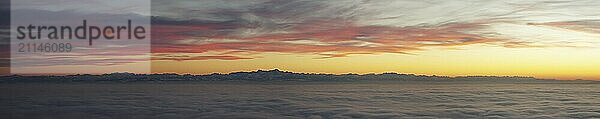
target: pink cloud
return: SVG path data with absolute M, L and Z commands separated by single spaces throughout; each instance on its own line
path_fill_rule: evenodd
M 234 32 L 224 33 L 218 33 L 221 31 L 228 31 L 212 24 L 202 25 L 159 25 L 153 28 L 153 34 L 159 37 L 154 37 L 156 41 L 153 45 L 152 49 L 153 53 L 206 53 L 211 51 L 218 52 L 228 52 L 226 57 L 212 57 L 190 58 L 185 60 L 193 60 L 218 59 L 227 60 L 248 59 L 250 58 L 230 58 L 241 53 L 256 53 L 267 52 L 288 53 L 311 54 L 321 55 L 324 58 L 343 57 L 355 54 L 372 54 L 389 53 L 410 54 L 423 48 L 436 46 L 443 47 L 457 46 L 500 41 L 502 39 L 492 39 L 483 37 L 476 34 L 465 33 L 465 31 L 473 30 L 485 27 L 485 25 L 476 23 L 459 23 L 434 26 L 410 27 L 374 26 L 361 26 L 355 25 L 349 22 L 321 21 L 322 22 L 311 22 L 297 25 L 288 30 L 284 33 L 273 33 L 248 36 L 239 35 Z M 185 44 L 177 41 L 190 40 L 197 40 L 202 43 L 195 42 Z M 237 42 L 219 42 L 220 39 L 235 39 Z M 305 43 L 297 43 L 295 42 L 310 41 Z M 207 38 L 215 42 L 208 42 Z M 168 58 L 162 58 L 161 60 L 170 59 Z

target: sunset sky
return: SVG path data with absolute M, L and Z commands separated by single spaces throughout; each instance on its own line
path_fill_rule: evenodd
M 76 35 L 87 31 L 77 31 L 77 27 L 92 26 L 105 28 L 107 26 L 114 27 L 127 25 L 130 20 L 132 26 L 140 26 L 147 27 L 149 33 L 151 29 L 150 26 L 150 1 L 144 0 L 129 0 L 125 1 L 109 0 L 62 0 L 58 1 L 36 0 L 12 0 L 10 4 L 10 34 L 11 35 L 5 38 L 10 38 L 10 74 L 42 75 L 51 74 L 61 75 L 68 74 L 97 74 L 119 72 L 150 73 L 150 39 L 135 40 L 129 39 L 117 39 L 110 40 L 102 38 L 93 40 L 93 46 L 87 38 L 77 38 L 69 39 L 69 35 L 63 38 L 51 39 L 47 37 L 50 36 L 51 30 L 44 30 L 41 28 L 37 30 L 31 30 L 28 26 L 37 27 L 57 27 L 61 28 L 56 34 L 70 34 L 69 30 L 63 33 L 62 26 L 68 26 L 74 29 Z M 59 43 L 65 46 L 66 42 L 70 44 L 72 49 L 68 52 L 51 52 L 58 51 Z M 19 34 L 36 34 L 40 35 L 34 35 L 34 40 L 27 38 L 21 39 L 17 38 Z M 27 26 L 28 30 L 22 30 L 28 33 L 18 32 L 17 28 Z M 92 36 L 92 31 L 88 29 L 87 35 Z M 128 34 L 124 30 L 116 34 Z M 0 52 L 4 57 L 8 54 Z M 0 36 L 6 36 L 6 34 L 0 34 Z M 0 44 L 7 44 L 5 41 Z M 143 34 L 149 36 L 151 34 Z
M 332 73 L 377 73 L 390 72 L 456 76 L 461 75 L 508 75 L 531 76 L 542 78 L 575 79 L 600 79 L 600 0 L 533 0 L 529 1 L 515 0 L 470 0 L 460 1 L 438 0 L 396 0 L 392 1 L 376 0 L 232 0 L 222 1 L 198 1 L 192 0 L 170 1 L 152 1 L 153 29 L 153 61 L 152 68 L 153 72 L 169 72 L 202 74 L 277 68 L 297 72 Z
M 596 0 L 437 0 L 246 0 L 152 0 L 150 8 L 134 7 L 136 3 L 113 5 L 107 2 L 83 3 L 76 0 L 63 0 L 68 2 L 59 5 L 45 4 L 34 4 L 40 6 L 30 7 L 48 14 L 61 13 L 92 14 L 110 16 L 152 16 L 151 73 L 182 73 L 203 74 L 272 69 L 276 68 L 287 71 L 313 73 L 357 73 L 361 74 L 390 72 L 431 75 L 461 76 L 468 75 L 521 76 L 533 76 L 539 78 L 566 79 L 585 79 L 600 80 L 600 1 Z M 117 60 L 107 57 L 112 54 L 119 55 L 110 57 L 137 55 L 144 56 L 145 54 L 129 54 L 125 51 L 139 50 L 139 48 L 130 48 L 125 45 L 115 52 L 102 52 L 103 61 L 110 61 L 111 65 L 101 64 L 109 67 L 96 72 L 109 74 L 113 67 L 129 68 L 138 66 L 129 60 Z M 74 61 L 98 60 L 98 58 L 84 58 L 84 56 L 68 57 Z M 57 67 L 78 67 L 79 64 L 68 63 Z M 57 62 L 63 61 L 65 57 L 56 55 Z M 111 50 L 116 47 L 101 46 Z M 16 8 L 30 8 L 17 5 Z M 44 70 L 53 70 L 58 68 L 53 67 Z M 73 68 L 74 72 L 83 68 Z M 150 13 L 142 12 L 151 9 Z

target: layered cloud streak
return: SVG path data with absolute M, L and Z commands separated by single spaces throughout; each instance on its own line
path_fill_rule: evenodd
M 590 0 L 586 1 L 560 1 L 542 0 L 525 2 L 521 1 L 394 1 L 348 0 L 339 1 L 303 0 L 286 1 L 280 0 L 208 1 L 157 1 L 152 2 L 153 28 L 153 46 L 154 60 L 207 60 L 212 59 L 231 60 L 259 58 L 261 53 L 284 53 L 316 55 L 322 58 L 344 57 L 354 54 L 377 54 L 388 53 L 411 54 L 434 47 L 453 47 L 476 44 L 480 44 L 491 47 L 522 48 L 576 47 L 593 47 L 597 42 L 599 24 L 596 23 L 600 16 L 595 8 L 600 2 Z M 579 34 L 572 38 L 563 39 L 570 34 Z M 547 33 L 551 37 L 534 37 Z M 520 32 L 537 30 L 541 32 Z

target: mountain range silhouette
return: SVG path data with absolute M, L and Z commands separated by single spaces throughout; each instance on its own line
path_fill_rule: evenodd
M 182 74 L 169 73 L 155 74 L 114 73 L 97 75 L 85 74 L 58 76 L 23 76 L 19 75 L 3 76 L 0 77 L 0 82 L 74 82 L 97 81 L 352 81 L 375 80 L 379 81 L 383 80 L 388 81 L 469 81 L 508 81 L 512 82 L 533 81 L 560 81 L 562 80 L 546 79 L 538 79 L 533 77 L 515 76 L 460 76 L 454 77 L 446 76 L 405 74 L 393 73 L 371 74 L 332 74 L 310 73 L 297 73 L 286 71 L 282 71 L 278 69 L 273 69 L 271 70 L 260 70 L 248 72 L 236 72 L 225 74 L 220 74 L 218 73 L 202 75 Z

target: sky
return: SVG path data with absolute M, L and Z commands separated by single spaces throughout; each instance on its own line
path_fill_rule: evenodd
M 41 4 L 38 10 L 95 14 L 118 14 L 128 10 L 129 15 L 152 16 L 151 51 L 151 73 L 180 73 L 203 74 L 275 69 L 297 72 L 316 73 L 356 73 L 360 74 L 389 72 L 430 75 L 461 76 L 485 75 L 500 76 L 533 76 L 538 78 L 561 79 L 585 79 L 600 80 L 600 49 L 600 0 L 494 0 L 368 0 L 176 0 L 152 0 L 149 14 L 146 7 L 129 7 L 135 3 L 115 5 L 100 1 L 96 3 L 78 3 L 72 0 L 66 0 L 68 6 L 85 9 L 68 9 Z M 110 65 L 117 67 L 132 67 L 131 62 L 123 62 Z M 106 6 L 121 8 L 116 11 L 101 9 Z M 111 54 L 127 55 L 123 51 Z
M 463 75 L 503 75 L 533 76 L 541 78 L 570 79 L 600 79 L 600 22 L 600 1 L 594 0 L 466 0 L 460 1 L 438 0 L 396 0 L 392 1 L 376 0 L 233 0 L 211 1 L 179 0 L 181 1 L 154 0 L 152 4 L 153 25 L 152 68 L 153 72 L 169 72 L 203 74 L 277 68 L 297 72 L 328 73 L 377 73 L 390 72 L 456 76 Z
M 150 1 L 144 0 L 129 0 L 125 1 L 109 0 L 58 0 L 54 1 L 40 0 L 19 0 L 10 2 L 10 37 L 10 73 L 15 74 L 39 75 L 54 74 L 58 75 L 71 74 L 97 74 L 119 72 L 150 73 L 150 38 L 139 40 L 125 39 L 126 35 L 122 35 L 122 40 L 117 38 L 110 40 L 103 38 L 97 39 L 90 42 L 87 38 L 81 39 L 68 39 L 68 35 L 63 39 L 49 39 L 51 31 L 42 29 L 32 30 L 29 34 L 38 32 L 41 38 L 36 40 L 26 39 L 17 39 L 18 34 L 17 28 L 31 25 L 34 26 L 55 27 L 60 28 L 56 34 L 70 34 L 71 32 L 63 33 L 62 26 L 70 26 L 73 30 L 75 35 L 88 36 L 92 36 L 93 32 L 90 27 L 95 26 L 102 30 L 108 26 L 115 28 L 118 26 L 127 26 L 130 22 L 132 27 L 140 26 L 146 28 L 148 32 L 151 32 L 150 21 Z M 66 46 L 67 42 L 72 49 L 67 52 L 51 52 L 58 51 L 60 44 Z M 87 27 L 85 31 L 77 31 L 77 27 L 83 27 L 84 21 Z M 127 34 L 127 30 L 122 30 L 121 32 L 116 34 Z M 84 32 L 89 35 L 80 35 Z M 41 53 L 39 49 L 46 51 Z M 143 35 L 150 36 L 149 33 Z M 1 35 L 6 37 L 6 33 Z M 100 33 L 95 32 L 94 33 L 100 35 Z

